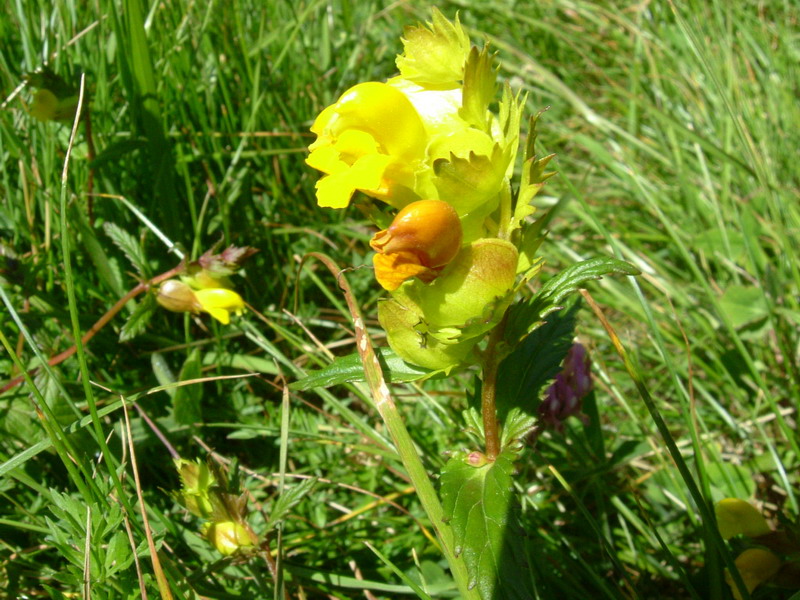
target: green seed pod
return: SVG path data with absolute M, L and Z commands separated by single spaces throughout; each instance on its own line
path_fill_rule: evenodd
M 508 242 L 500 239 L 480 239 L 464 248 L 435 281 L 429 284 L 418 281 L 407 282 L 392 294 L 393 299 L 379 304 L 379 320 L 387 335 L 390 346 L 407 362 L 432 369 L 449 369 L 467 360 L 471 351 L 485 333 L 497 324 L 510 300 L 509 292 L 514 285 L 518 255 L 516 248 Z
M 508 241 L 492 238 L 478 240 L 463 249 L 435 281 L 428 285 L 416 282 L 402 289 L 411 301 L 421 308 L 427 322 L 437 328 L 460 327 L 477 318 L 487 318 L 490 322 L 496 314 L 486 315 L 487 309 L 494 313 L 499 311 L 491 309 L 493 302 L 506 296 L 515 281 L 518 250 Z
M 439 341 L 426 330 L 422 316 L 412 308 L 405 307 L 392 298 L 378 303 L 378 319 L 387 334 L 387 338 L 392 349 L 406 361 L 413 364 L 434 370 L 451 368 L 460 363 L 464 362 L 479 338 L 471 338 L 460 343 L 444 343 Z

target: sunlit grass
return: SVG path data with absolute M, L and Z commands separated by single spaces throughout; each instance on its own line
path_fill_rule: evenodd
M 303 163 L 312 117 L 352 83 L 390 75 L 402 27 L 428 15 L 421 3 L 139 2 L 7 2 L 0 10 L 0 78 L 4 99 L 43 64 L 75 82 L 85 73 L 95 151 L 92 218 L 88 213 L 89 149 L 82 128 L 72 152 L 64 209 L 59 201 L 69 125 L 36 122 L 24 112 L 31 92 L 23 87 L 0 111 L 0 281 L 3 287 L 3 383 L 74 344 L 66 288 L 73 286 L 79 327 L 84 332 L 138 281 L 137 269 L 107 231 L 119 227 L 137 243 L 147 278 L 177 266 L 169 245 L 194 258 L 217 242 L 260 248 L 234 283 L 255 310 L 230 326 L 158 311 L 141 336 L 118 341 L 132 303 L 86 345 L 86 366 L 99 416 L 95 430 L 78 359 L 69 359 L 0 396 L 0 586 L 12 597 L 81 593 L 88 517 L 92 598 L 135 597 L 141 583 L 152 597 L 159 594 L 131 471 L 121 396 L 127 401 L 144 502 L 174 597 L 273 598 L 274 578 L 263 557 L 222 561 L 167 492 L 179 486 L 166 443 L 182 456 L 236 460 L 251 500 L 253 529 L 263 532 L 277 496 L 280 449 L 287 450 L 286 486 L 309 476 L 321 478 L 272 536 L 290 596 L 389 597 L 412 593 L 364 542 L 440 598 L 456 593 L 393 448 L 360 385 L 292 394 L 289 429 L 281 429 L 282 385 L 356 348 L 348 314 L 334 279 L 312 262 L 299 271 L 299 258 L 311 251 L 327 252 L 344 267 L 367 264 L 369 233 L 357 213 L 317 210 L 313 196 L 314 175 Z M 593 283 L 590 292 L 619 337 L 692 475 L 679 473 L 650 412 L 597 317 L 589 309 L 580 312 L 578 334 L 592 352 L 597 416 L 589 428 L 571 421 L 564 436 L 546 434 L 528 452 L 515 481 L 523 494 L 527 535 L 538 542 L 532 560 L 541 598 L 727 598 L 729 591 L 690 487 L 694 481 L 707 503 L 728 496 L 756 499 L 767 515 L 797 515 L 796 404 L 800 387 L 797 170 L 800 112 L 796 97 L 799 9 L 791 2 L 599 5 L 588 2 L 440 4 L 449 17 L 457 10 L 476 41 L 484 35 L 496 49 L 513 87 L 527 91 L 530 113 L 549 107 L 539 122 L 540 150 L 559 154 L 539 204 L 555 209 L 543 251 L 548 274 L 579 259 L 611 253 L 640 267 L 640 278 Z M 469 445 L 460 417 L 473 384 L 469 375 L 395 389 L 410 430 L 433 473 L 443 464 L 443 451 Z M 379 293 L 368 268 L 347 273 L 370 322 Z M 64 268 L 62 217 L 70 239 L 71 276 Z M 126 527 L 137 546 L 143 544 L 137 572 Z M 180 402 L 193 404 L 191 419 L 173 409 Z M 120 464 L 120 488 L 109 474 Z M 98 455 L 106 436 L 110 452 Z M 198 376 L 204 383 L 177 385 Z

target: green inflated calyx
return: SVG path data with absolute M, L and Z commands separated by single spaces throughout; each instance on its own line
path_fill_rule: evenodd
M 464 65 L 470 50 L 470 39 L 456 17 L 455 23 L 449 22 L 435 6 L 432 10 L 433 22 L 405 28 L 402 40 L 405 52 L 397 57 L 396 64 L 403 78 L 410 80 L 424 87 L 455 87 L 464 78 Z
M 213 504 L 210 496 L 212 487 L 218 485 L 207 464 L 199 461 L 191 461 L 183 459 L 176 459 L 174 463 L 178 471 L 183 486 L 177 499 L 193 514 L 203 518 L 209 517 L 213 511 Z
M 469 354 L 479 338 L 471 338 L 459 343 L 455 339 L 452 343 L 440 342 L 428 331 L 423 317 L 414 307 L 410 308 L 393 299 L 388 299 L 378 304 L 378 318 L 386 333 L 390 345 L 404 361 L 422 367 L 435 370 L 448 370 L 457 365 L 466 361 Z
M 386 331 L 389 344 L 407 362 L 428 368 L 448 370 L 461 363 L 468 361 L 470 352 L 486 332 L 497 324 L 508 304 L 509 292 L 514 285 L 518 255 L 516 248 L 505 240 L 490 238 L 478 240 L 463 248 L 459 254 L 432 283 L 426 284 L 420 281 L 412 281 L 405 284 L 392 294 L 393 298 L 379 305 L 379 321 Z

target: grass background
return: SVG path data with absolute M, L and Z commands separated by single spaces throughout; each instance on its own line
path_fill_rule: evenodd
M 437 597 L 454 596 L 441 557 L 424 532 L 424 518 L 375 413 L 357 386 L 290 396 L 290 427 L 281 427 L 282 383 L 355 348 L 346 312 L 332 277 L 313 263 L 297 278 L 298 258 L 310 251 L 327 251 L 343 266 L 367 264 L 369 230 L 356 212 L 320 210 L 313 201 L 314 174 L 302 163 L 312 118 L 351 84 L 392 76 L 402 27 L 430 16 L 424 3 L 262 1 L 145 3 L 141 0 L 37 3 L 15 0 L 0 7 L 0 88 L 6 101 L 0 111 L 0 275 L 2 283 L 2 372 L 10 378 L 41 360 L 64 350 L 119 298 L 139 280 L 170 269 L 179 260 L 153 230 L 193 257 L 219 241 L 260 248 L 236 284 L 255 311 L 228 326 L 160 311 L 132 341 L 118 341 L 130 305 L 76 356 L 0 396 L 0 586 L 8 597 L 132 598 L 159 594 L 137 500 L 126 436 L 131 435 L 150 526 L 175 597 L 268 598 L 278 593 L 263 558 L 220 559 L 168 493 L 179 485 L 166 447 L 140 415 L 147 414 L 179 454 L 237 461 L 252 502 L 251 526 L 263 532 L 278 494 L 281 448 L 288 449 L 287 487 L 309 475 L 321 478 L 269 540 L 283 555 L 282 569 L 291 597 L 388 598 L 414 594 L 364 542 Z M 754 500 L 772 518 L 797 515 L 798 283 L 798 194 L 800 6 L 787 2 L 552 2 L 439 3 L 447 17 L 459 12 L 475 43 L 486 38 L 499 53 L 501 76 L 528 93 L 531 113 L 549 106 L 539 125 L 541 152 L 557 152 L 556 169 L 539 203 L 552 209 L 551 235 L 543 247 L 547 276 L 580 259 L 611 253 L 632 262 L 644 272 L 637 280 L 605 280 L 589 287 L 628 350 L 646 399 L 589 309 L 579 315 L 579 339 L 591 350 L 596 387 L 587 410 L 596 406 L 601 444 L 575 419 L 563 435 L 548 434 L 526 451 L 517 476 L 526 530 L 537 542 L 533 563 L 540 598 L 727 598 L 730 593 L 685 477 L 678 472 L 652 417 L 660 414 L 707 501 L 733 496 Z M 95 147 L 94 224 L 88 219 L 88 143 L 79 131 L 62 200 L 61 174 L 70 127 L 30 119 L 22 76 L 46 64 L 73 82 L 85 73 Z M 410 428 L 432 472 L 442 466 L 445 450 L 470 444 L 459 423 L 473 373 L 452 380 L 395 388 Z M 348 275 L 368 316 L 380 294 L 367 268 Z M 210 381 L 148 394 L 155 388 L 201 375 Z M 126 428 L 120 396 L 138 403 Z M 760 597 L 789 597 L 791 592 L 766 589 Z M 260 376 L 221 379 L 254 371 Z

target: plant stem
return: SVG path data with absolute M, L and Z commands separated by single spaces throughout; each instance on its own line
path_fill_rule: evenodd
M 485 447 L 485 455 L 488 460 L 494 461 L 500 452 L 499 428 L 496 411 L 496 382 L 500 361 L 500 357 L 497 351 L 497 344 L 503 340 L 507 316 L 508 312 L 493 330 L 490 336 L 487 347 L 484 353 L 483 370 L 483 379 L 481 389 L 481 409 L 484 429 Z
M 453 532 L 444 520 L 444 512 L 437 493 L 432 484 L 411 437 L 395 404 L 383 377 L 382 370 L 367 332 L 358 306 L 343 272 L 332 259 L 321 253 L 312 253 L 308 255 L 322 261 L 337 278 L 339 285 L 344 292 L 348 307 L 354 322 L 357 346 L 364 368 L 366 380 L 370 388 L 375 406 L 384 422 L 420 501 L 434 528 L 456 584 L 463 600 L 481 600 L 476 586 L 470 589 L 470 577 L 463 557 L 456 556 Z
M 86 105 L 83 117 L 87 147 L 87 159 L 89 164 L 87 184 L 87 214 L 90 227 L 94 227 L 94 213 L 93 206 L 94 196 L 93 192 L 94 188 L 94 168 L 92 164 L 96 157 L 96 153 L 93 140 L 92 133 L 90 106 Z
M 176 275 L 184 268 L 182 263 L 175 267 L 145 282 L 140 283 L 129 291 L 121 298 L 102 316 L 92 326 L 81 338 L 81 344 L 87 344 L 130 300 L 150 287 Z M 76 353 L 77 348 L 76 344 L 48 360 L 48 366 L 54 366 L 59 364 Z M 26 378 L 22 375 L 11 380 L 0 389 L 0 394 L 22 383 Z M 34 368 L 27 372 L 32 377 L 38 369 Z

